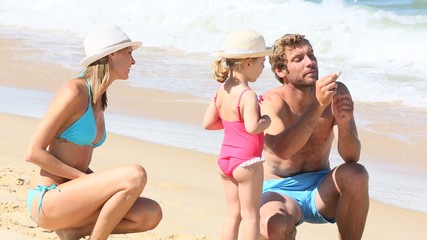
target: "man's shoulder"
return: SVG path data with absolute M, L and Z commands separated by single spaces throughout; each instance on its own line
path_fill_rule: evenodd
M 264 100 L 276 102 L 276 101 L 281 102 L 285 101 L 284 100 L 282 96 L 282 92 L 280 87 L 276 87 L 268 91 L 263 94 L 262 95 L 264 99 Z
M 283 97 L 283 93 L 279 88 L 275 88 L 271 90 L 270 90 L 262 95 L 262 103 L 261 108 L 267 113 L 280 112 L 283 107 L 283 106 L 287 104 L 284 99 Z

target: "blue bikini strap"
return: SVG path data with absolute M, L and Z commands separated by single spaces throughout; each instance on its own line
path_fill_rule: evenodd
M 53 184 L 49 187 L 39 185 L 38 184 L 37 189 L 40 193 L 40 195 L 38 205 L 38 209 L 35 221 L 37 222 L 39 215 L 41 209 L 42 203 L 43 198 L 46 192 L 53 189 L 57 189 L 57 185 L 55 184 Z

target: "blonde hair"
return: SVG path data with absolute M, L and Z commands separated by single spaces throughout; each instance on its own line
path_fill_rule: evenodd
M 100 59 L 89 65 L 87 69 L 79 75 L 83 77 L 93 81 L 93 86 L 91 87 L 92 103 L 95 105 L 101 93 L 102 89 L 104 89 L 107 84 L 109 80 L 110 73 L 110 69 L 108 60 L 108 56 Z M 103 111 L 107 106 L 107 95 L 105 91 L 101 98 Z
M 212 67 L 214 71 L 214 79 L 218 82 L 222 83 L 225 82 L 232 72 L 233 70 L 237 70 L 241 67 L 241 62 L 246 59 L 237 59 L 219 58 L 212 63 Z

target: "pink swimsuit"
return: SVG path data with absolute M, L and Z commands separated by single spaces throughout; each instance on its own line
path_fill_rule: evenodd
M 237 105 L 237 110 L 239 117 L 239 121 L 228 122 L 222 119 L 224 130 L 224 136 L 219 157 L 217 161 L 219 166 L 223 173 L 231 177 L 233 172 L 238 166 L 247 166 L 253 164 L 253 163 L 262 161 L 262 156 L 261 158 L 264 142 L 263 132 L 256 135 L 248 133 L 245 128 L 244 123 L 240 115 L 240 101 L 242 96 L 248 88 L 243 91 L 240 96 Z M 220 117 L 218 109 L 217 112 Z M 216 102 L 216 95 L 215 100 Z

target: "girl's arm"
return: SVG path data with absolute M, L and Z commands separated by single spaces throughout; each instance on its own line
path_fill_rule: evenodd
M 221 120 L 217 113 L 214 100 L 212 100 L 209 105 L 205 113 L 203 121 L 203 125 L 204 129 L 209 130 L 216 130 L 223 129 L 223 125 Z
M 259 116 L 259 103 L 258 98 L 255 92 L 251 90 L 247 90 L 243 95 L 241 101 L 241 109 L 246 131 L 252 134 L 258 134 L 264 131 L 270 124 L 270 119 L 268 115 Z

